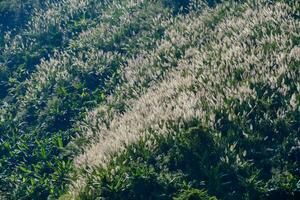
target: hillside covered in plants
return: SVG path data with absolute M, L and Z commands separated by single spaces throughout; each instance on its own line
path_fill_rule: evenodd
M 42 0 L 0 0 L 0 199 L 17 200 L 43 199 L 78 200 L 98 199 L 117 200 L 292 200 L 300 199 L 300 2 L 296 0 Z

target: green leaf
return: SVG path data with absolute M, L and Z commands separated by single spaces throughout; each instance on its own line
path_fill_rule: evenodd
M 20 166 L 19 169 L 25 173 L 31 173 L 32 171 L 24 167 Z
M 59 148 L 63 148 L 63 144 L 62 137 L 58 137 L 57 139 L 58 145 Z
M 42 158 L 46 158 L 46 151 L 44 147 L 42 147 L 40 153 Z

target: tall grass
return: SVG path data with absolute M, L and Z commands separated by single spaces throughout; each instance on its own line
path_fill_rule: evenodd
M 95 167 L 105 167 L 115 155 L 123 151 L 132 144 L 153 133 L 165 135 L 170 131 L 173 123 L 178 127 L 195 118 L 200 120 L 200 124 L 205 124 L 217 129 L 224 126 L 224 133 L 226 125 L 223 120 L 218 121 L 219 115 L 216 111 L 221 110 L 227 114 L 229 122 L 240 121 L 243 125 L 242 129 L 247 136 L 263 129 L 263 123 L 269 124 L 275 134 L 281 132 L 274 123 L 278 120 L 289 120 L 288 113 L 294 113 L 294 109 L 299 109 L 299 104 L 295 96 L 299 89 L 299 68 L 294 66 L 299 62 L 298 54 L 299 50 L 298 38 L 299 34 L 299 21 L 291 16 L 294 8 L 284 3 L 269 3 L 261 1 L 240 4 L 224 3 L 212 11 L 203 11 L 210 14 L 198 15 L 192 12 L 188 16 L 184 16 L 184 23 L 177 23 L 170 32 L 171 38 L 157 47 L 157 52 L 161 49 L 166 49 L 167 53 L 163 61 L 159 60 L 152 66 L 150 61 L 154 60 L 158 57 L 150 57 L 144 63 L 142 58 L 138 58 L 133 65 L 128 64 L 126 73 L 129 83 L 128 88 L 141 83 L 140 90 L 138 86 L 133 88 L 135 98 L 127 102 L 125 111 L 108 118 L 109 122 L 94 117 L 105 113 L 105 107 L 99 108 L 99 115 L 94 111 L 88 117 L 88 124 L 84 124 L 82 129 L 86 133 L 96 135 L 94 142 L 80 155 L 75 160 L 75 165 L 79 168 L 87 168 L 87 174 L 91 173 Z M 85 184 L 85 172 L 78 179 L 71 191 L 75 196 L 82 188 L 91 186 Z M 256 110 L 260 105 L 259 101 L 270 102 L 270 111 L 261 114 Z M 207 42 L 203 43 L 201 24 L 205 25 L 204 30 L 210 25 L 215 27 L 206 38 Z M 157 78 L 164 67 L 169 68 L 160 82 Z M 181 51 L 182 56 L 175 57 L 173 51 L 180 50 L 180 46 L 188 46 Z M 148 83 L 152 81 L 148 90 L 142 82 Z M 175 31 L 184 29 L 189 31 L 177 33 Z M 283 104 L 275 104 L 279 97 Z M 242 164 L 237 160 L 236 165 Z M 299 5 L 295 4 L 291 6 L 297 7 Z M 92 125 L 89 129 L 89 121 Z

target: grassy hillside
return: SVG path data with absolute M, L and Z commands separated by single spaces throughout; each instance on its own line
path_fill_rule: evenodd
M 62 0 L 47 2 L 38 9 L 30 9 L 28 16 L 14 32 L 2 30 L 3 38 L 0 54 L 0 199 L 135 199 L 204 199 L 297 199 L 300 194 L 300 175 L 299 166 L 300 144 L 300 5 L 297 1 L 263 0 L 228 1 L 208 0 L 181 1 L 161 0 Z

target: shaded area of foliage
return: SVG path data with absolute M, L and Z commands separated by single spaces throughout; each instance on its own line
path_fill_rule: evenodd
M 98 180 L 91 179 L 88 183 L 89 187 L 79 195 L 79 198 L 86 199 L 93 199 L 100 197 L 114 199 L 172 199 L 172 197 L 181 196 L 177 199 L 185 199 L 183 196 L 195 195 L 196 197 L 198 192 L 192 190 L 197 189 L 204 189 L 205 181 L 209 178 L 207 173 L 208 169 L 218 171 L 219 156 L 214 142 L 210 134 L 204 131 L 200 128 L 195 127 L 180 133 L 165 138 L 157 136 L 140 141 L 137 145 L 130 146 L 127 150 L 110 163 L 107 169 L 95 171 L 90 177 L 99 177 Z M 229 171 L 229 168 L 223 171 Z
M 1 0 L 0 3 L 0 28 L 1 32 L 3 31 L 12 30 L 18 28 L 25 25 L 28 18 L 34 9 L 38 9 L 44 7 L 44 2 L 46 1 L 38 0 Z

